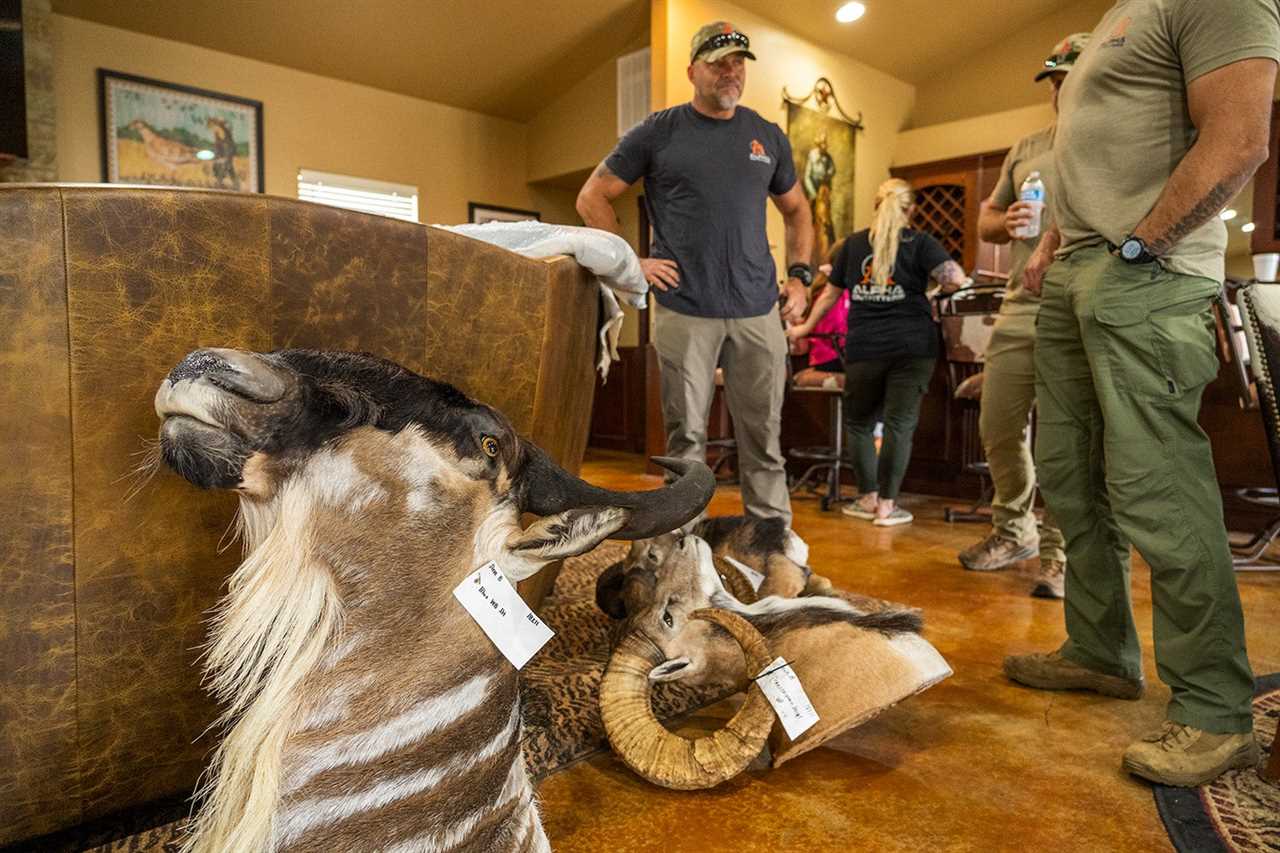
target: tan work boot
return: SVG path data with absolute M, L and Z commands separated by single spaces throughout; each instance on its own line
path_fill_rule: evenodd
M 1091 690 L 1110 697 L 1131 700 L 1140 699 L 1144 690 L 1144 679 L 1133 680 L 1096 671 L 1064 658 L 1058 650 L 1047 654 L 1038 653 L 1005 657 L 1003 668 L 1006 676 L 1012 680 L 1031 687 L 1050 690 L 1079 689 Z
M 959 552 L 958 559 L 964 568 L 973 571 L 993 571 L 1002 569 L 1033 556 L 1037 553 L 1038 543 L 1019 543 L 993 532 L 983 540 Z
M 1050 599 L 1064 599 L 1065 571 L 1065 562 L 1051 559 L 1041 559 L 1040 570 L 1030 595 L 1034 597 Z
M 1131 745 L 1124 753 L 1123 765 L 1129 772 L 1159 784 L 1182 787 L 1194 787 L 1211 781 L 1230 769 L 1253 767 L 1260 759 L 1260 748 L 1253 733 L 1213 734 L 1188 725 L 1166 720 L 1159 729 Z

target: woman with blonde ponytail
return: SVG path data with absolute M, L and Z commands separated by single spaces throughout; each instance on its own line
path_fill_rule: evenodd
M 858 481 L 859 497 L 841 510 L 847 515 L 887 527 L 911 522 L 914 517 L 895 503 L 909 459 L 922 398 L 932 376 L 939 351 L 938 336 L 927 293 L 932 281 L 950 293 L 966 281 L 963 271 L 933 236 L 913 229 L 908 225 L 914 204 L 914 191 L 904 180 L 890 179 L 879 186 L 875 199 L 876 210 L 872 227 L 849 236 L 834 257 L 829 282 L 805 323 L 787 330 L 792 339 L 807 335 L 845 289 L 849 292 L 850 304 L 844 359 L 846 372 L 844 411 L 846 434 Z M 874 430 L 878 418 L 884 422 L 883 444 L 877 457 Z

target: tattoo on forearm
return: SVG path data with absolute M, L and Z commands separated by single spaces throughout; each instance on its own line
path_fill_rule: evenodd
M 1189 233 L 1218 214 L 1226 203 L 1239 191 L 1248 178 L 1247 174 L 1231 175 L 1220 181 L 1176 223 L 1161 234 L 1155 236 L 1147 242 L 1148 250 L 1155 255 L 1164 255 Z
M 931 271 L 930 276 L 933 280 L 943 284 L 960 283 L 964 281 L 965 276 L 963 270 L 959 264 L 953 260 L 949 260 L 940 264 Z

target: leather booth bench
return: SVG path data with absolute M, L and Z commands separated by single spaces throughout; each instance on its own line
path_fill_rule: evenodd
M 580 467 L 589 428 L 598 309 L 595 279 L 570 259 L 532 260 L 443 230 L 286 199 L 251 194 L 100 186 L 0 185 L 0 426 L 5 454 L 0 469 L 0 845 L 20 841 L 159 799 L 190 793 L 213 745 L 213 735 L 202 736 L 216 709 L 199 687 L 198 653 L 206 635 L 203 620 L 240 557 L 239 548 L 218 549 L 236 507 L 231 494 L 199 491 L 165 470 L 125 501 L 144 441 L 158 434 L 151 398 L 170 368 L 197 346 L 224 346 L 262 351 L 296 347 L 369 351 L 493 404 L 570 472 Z M 549 569 L 521 591 L 536 606 L 554 578 Z

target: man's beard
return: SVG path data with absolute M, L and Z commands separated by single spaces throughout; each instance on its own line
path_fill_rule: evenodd
M 717 92 L 713 98 L 721 111 L 728 111 L 735 108 L 740 99 L 740 93 Z

